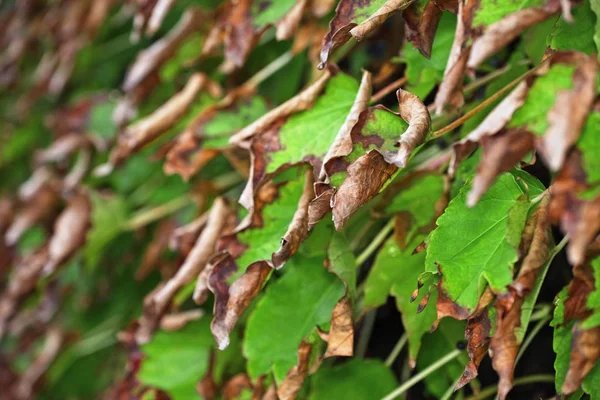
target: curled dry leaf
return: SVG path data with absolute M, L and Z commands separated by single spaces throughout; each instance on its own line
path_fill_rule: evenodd
M 64 160 L 72 154 L 82 149 L 87 148 L 92 144 L 90 137 L 84 134 L 78 133 L 72 133 L 60 137 L 55 141 L 54 141 L 50 147 L 36 153 L 36 161 L 39 163 L 45 163 L 60 162 Z
M 198 320 L 204 316 L 204 311 L 200 309 L 194 309 L 190 310 L 172 314 L 168 314 L 162 317 L 160 324 L 160 329 L 167 331 L 176 331 L 181 329 L 190 322 Z
M 225 384 L 222 390 L 223 400 L 233 400 L 239 398 L 243 391 L 248 389 L 252 390 L 253 387 L 252 382 L 248 375 L 244 373 L 241 373 L 234 376 L 229 380 Z
M 376 0 L 358 1 L 360 0 L 341 0 L 338 4 L 334 18 L 330 22 L 330 26 L 329 31 L 323 40 L 321 51 L 321 60 L 320 69 L 324 68 L 327 63 L 329 56 L 334 49 L 344 44 L 353 36 L 359 40 L 363 39 L 366 35 L 373 31 L 382 24 L 388 18 L 393 14 L 409 6 L 415 0 L 386 0 L 379 8 L 371 15 L 367 15 Z
M 468 319 L 465 331 L 465 337 L 467 340 L 467 349 L 470 360 L 454 389 L 457 390 L 473 380 L 478 374 L 478 369 L 479 365 L 486 354 L 490 343 L 490 337 L 491 325 L 486 308 L 479 313 Z
M 214 202 L 207 220 L 206 225 L 184 262 L 173 277 L 163 285 L 156 288 L 153 292 L 148 295 L 144 301 L 144 307 L 143 314 L 140 320 L 140 325 L 136 335 L 137 343 L 147 343 L 150 339 L 152 333 L 155 329 L 167 306 L 174 296 L 182 287 L 191 282 L 199 275 L 206 266 L 207 262 L 214 252 L 217 241 L 223 230 L 229 212 L 226 202 L 221 198 L 217 198 Z
M 521 82 L 516 88 L 493 109 L 479 125 L 464 138 L 453 145 L 453 154 L 449 169 L 449 175 L 454 176 L 458 164 L 474 151 L 477 143 L 479 143 L 483 137 L 495 135 L 508 123 L 517 109 L 523 105 L 529 88 L 526 82 Z
M 360 114 L 358 120 L 351 133 L 351 138 L 354 146 L 358 145 L 368 153 L 358 157 L 355 161 L 349 161 L 342 157 L 331 159 L 325 167 L 327 174 L 331 177 L 341 173 L 346 173 L 345 178 L 332 196 L 330 204 L 333 211 L 333 218 L 336 229 L 340 229 L 355 211 L 378 193 L 384 185 L 400 167 L 405 166 L 413 150 L 425 141 L 431 129 L 431 120 L 426 106 L 413 94 L 400 89 L 397 91 L 400 113 L 396 114 L 382 106 L 371 107 Z M 404 130 L 399 139 L 396 135 Z
M 551 218 L 554 223 L 559 223 L 562 229 L 570 238 L 567 251 L 567 256 L 571 264 L 577 266 L 584 262 L 587 248 L 594 240 L 600 231 L 600 194 L 590 199 L 586 199 L 581 196 L 589 187 L 586 181 L 586 174 L 582 167 L 581 154 L 580 149 L 572 149 L 561 171 L 550 188 L 550 194 L 551 198 L 550 207 Z
M 303 191 L 298 203 L 298 205 L 287 231 L 281 240 L 281 245 L 279 249 L 273 253 L 269 265 L 276 269 L 281 268 L 290 257 L 297 251 L 301 244 L 308 235 L 309 231 L 308 217 L 309 203 L 314 199 L 313 180 L 313 172 L 308 170 L 305 173 L 305 181 Z
M 296 4 L 292 8 L 285 16 L 276 23 L 276 36 L 277 40 L 287 40 L 292 38 L 297 30 L 303 15 L 305 8 L 307 4 L 308 0 L 297 0 Z
M 461 107 L 464 103 L 464 99 L 462 91 L 463 82 L 466 71 L 466 67 L 472 45 L 467 45 L 469 38 L 474 10 L 478 5 L 478 0 L 468 0 L 464 3 L 459 0 L 458 13 L 458 20 L 454 39 L 444 73 L 444 77 L 438 89 L 433 106 L 437 115 L 441 114 L 447 104 L 455 108 Z
M 48 248 L 42 247 L 34 252 L 25 256 L 22 260 L 15 265 L 14 269 L 14 273 L 0 300 L 0 339 L 6 330 L 7 323 L 15 314 L 20 303 L 25 296 L 35 289 L 42 272 L 42 270 L 48 259 Z
M 154 140 L 169 129 L 174 123 L 186 113 L 197 95 L 204 88 L 210 84 L 207 76 L 201 73 L 194 73 L 190 78 L 183 89 L 172 97 L 164 104 L 150 115 L 146 117 L 126 128 L 125 132 L 120 136 L 116 148 L 111 152 L 110 159 L 111 165 L 115 166 L 150 142 Z
M 308 372 L 309 368 L 310 357 L 312 349 L 312 345 L 306 341 L 302 341 L 298 349 L 298 364 L 293 367 L 287 374 L 285 378 L 277 389 L 277 397 L 281 400 L 294 400 L 301 389 Z
M 596 57 L 572 52 L 574 53 L 560 53 L 553 57 L 554 61 L 567 63 L 576 66 L 573 75 L 573 85 L 572 89 L 558 91 L 554 105 L 547 116 L 549 125 L 538 147 L 551 170 L 556 171 L 560 169 L 563 164 L 569 150 L 576 142 L 585 123 L 588 114 L 593 104 L 595 95 L 594 84 L 599 65 Z
M 580 386 L 584 379 L 600 358 L 600 326 L 589 329 L 582 329 L 577 322 L 573 328 L 573 338 L 571 348 L 571 356 L 568 371 L 561 392 L 566 395 L 573 394 Z
M 505 48 L 508 44 L 523 33 L 528 28 L 545 20 L 558 13 L 560 6 L 556 1 L 549 1 L 548 4 L 538 8 L 534 7 L 522 9 L 506 16 L 502 19 L 485 28 L 483 34 L 474 40 L 467 63 L 467 68 L 474 69 L 480 65 L 490 56 Z
M 176 228 L 176 223 L 171 218 L 160 222 L 154 234 L 143 255 L 142 260 L 135 273 L 135 279 L 140 280 L 145 279 L 152 270 L 157 266 L 164 251 L 167 249 L 170 237 Z
M 500 377 L 498 395 L 500 400 L 505 400 L 513 385 L 514 368 L 517 354 L 523 338 L 517 334 L 518 327 L 523 331 L 527 327 L 522 325 L 523 306 L 526 296 L 530 295 L 534 288 L 537 279 L 543 267 L 547 263 L 553 243 L 548 212 L 548 196 L 545 196 L 538 208 L 525 225 L 521 247 L 526 254 L 523 260 L 518 274 L 514 282 L 510 285 L 508 293 L 500 297 L 496 304 L 496 328 L 490 344 L 490 353 L 492 357 L 492 365 Z
M 339 300 L 332 312 L 331 319 L 331 323 L 329 332 L 326 336 L 327 348 L 324 358 L 339 356 L 345 356 L 350 357 L 353 355 L 354 343 L 354 329 L 352 312 L 353 312 L 351 299 L 346 295 Z
M 32 398 L 34 391 L 35 384 L 43 375 L 57 356 L 63 343 L 64 335 L 58 328 L 49 328 L 46 333 L 44 345 L 39 353 L 33 362 L 21 376 L 14 388 L 14 398 L 18 400 L 24 400 Z
M 402 15 L 405 22 L 405 31 L 406 39 L 412 43 L 425 58 L 430 58 L 433 42 L 440 19 L 442 15 L 442 10 L 435 0 L 429 0 L 420 13 L 417 10 L 418 3 L 414 3 L 403 11 Z M 458 2 L 455 3 L 456 7 L 458 7 Z
M 57 218 L 54 225 L 54 232 L 49 242 L 48 248 L 49 256 L 48 261 L 44 267 L 43 272 L 46 276 L 52 274 L 57 268 L 65 262 L 81 247 L 86 243 L 86 236 L 91 224 L 91 215 L 92 207 L 89 198 L 84 193 L 77 193 L 68 202 L 67 206 Z
M 151 36 L 157 32 L 161 25 L 165 17 L 175 2 L 175 0 L 157 0 L 156 3 L 152 9 L 152 12 L 146 26 L 146 35 Z
M 176 228 L 172 233 L 169 239 L 169 248 L 172 250 L 178 250 L 184 254 L 188 254 L 201 231 L 205 226 L 208 219 L 209 213 L 205 212 L 186 225 Z
M 328 70 L 318 79 L 300 93 L 264 115 L 232 136 L 228 141 L 232 144 L 241 144 L 264 131 L 277 121 L 290 115 L 297 112 L 306 110 L 312 107 L 318 96 L 323 90 L 327 82 L 331 76 L 331 72 Z
M 15 245 L 23 234 L 33 225 L 51 216 L 55 211 L 60 201 L 57 193 L 52 189 L 45 186 L 37 192 L 22 208 L 18 210 L 4 236 L 5 243 L 9 246 Z
M 123 84 L 123 90 L 126 92 L 131 92 L 142 84 L 152 73 L 157 71 L 164 63 L 172 57 L 188 36 L 197 31 L 202 23 L 204 15 L 200 9 L 196 8 L 188 8 L 177 24 L 166 36 L 155 42 L 148 48 L 139 53 L 133 65 L 129 68 Z

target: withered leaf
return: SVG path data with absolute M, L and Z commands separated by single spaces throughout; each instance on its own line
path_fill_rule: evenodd
M 455 388 L 457 390 L 473 380 L 478 374 L 477 370 L 482 360 L 487 353 L 490 342 L 490 337 L 491 325 L 486 308 L 476 315 L 468 319 L 465 331 L 465 337 L 467 340 L 467 349 L 470 360 L 465 369 Z
M 291 400 L 295 399 L 303 384 L 308 372 L 309 365 L 312 348 L 312 344 L 305 341 L 302 341 L 298 349 L 298 364 L 291 369 L 284 380 L 277 389 L 277 397 L 282 400 Z
M 331 316 L 331 324 L 329 332 L 326 336 L 327 348 L 324 358 L 339 356 L 345 356 L 349 357 L 353 356 L 354 342 L 353 309 L 351 299 L 346 295 L 339 300 L 334 309 Z
M 580 328 L 577 322 L 573 328 L 573 339 L 571 349 L 571 357 L 569 367 L 565 381 L 562 387 L 562 393 L 567 395 L 576 391 L 580 386 L 586 376 L 600 358 L 600 326 L 585 330 Z

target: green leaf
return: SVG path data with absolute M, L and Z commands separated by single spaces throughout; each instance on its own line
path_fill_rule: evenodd
M 444 184 L 442 176 L 437 174 L 431 174 L 416 180 L 414 184 L 398 193 L 385 208 L 385 212 L 390 213 L 396 213 L 405 211 L 410 213 L 414 218 L 416 225 L 420 227 L 424 226 L 431 222 L 435 215 L 435 204 L 443 193 L 443 188 Z
M 600 1 L 596 0 L 591 0 L 591 8 L 595 15 L 596 16 L 596 20 L 594 36 L 594 41 L 596 45 L 596 51 L 600 53 Z
M 388 239 L 378 254 L 374 264 L 369 273 L 365 286 L 364 306 L 367 308 L 380 306 L 386 302 L 388 295 L 394 295 L 397 307 L 401 313 L 402 321 L 409 340 L 409 356 L 411 360 L 416 360 L 421 346 L 421 339 L 424 334 L 428 333 L 437 317 L 435 305 L 437 297 L 437 291 L 433 292 L 427 307 L 419 314 L 418 307 L 420 300 L 426 295 L 426 290 L 422 291 L 414 302 L 410 302 L 412 293 L 416 288 L 419 275 L 424 271 L 425 261 L 425 251 L 411 256 L 412 251 L 423 241 L 425 235 L 417 235 L 408 243 L 405 249 L 400 248 L 394 236 Z
M 344 287 L 338 278 L 325 269 L 322 258 L 305 258 L 298 254 L 290 260 L 286 266 L 284 275 L 268 287 L 264 296 L 258 303 L 248 320 L 243 345 L 244 353 L 248 361 L 248 372 L 252 379 L 269 372 L 272 366 L 278 382 L 282 380 L 290 368 L 296 365 L 298 348 L 302 339 L 311 333 L 317 325 L 325 324 L 329 322 L 333 308 L 344 292 Z
M 572 329 L 574 322 L 564 325 L 564 302 L 567 298 L 568 288 L 564 287 L 558 295 L 555 301 L 555 306 L 554 317 L 550 325 L 554 327 L 553 342 L 553 349 L 556 354 L 556 358 L 554 364 L 556 374 L 555 385 L 557 392 L 560 392 L 565 380 L 569 365 L 570 359 L 572 336 Z
M 276 23 L 278 21 L 287 14 L 296 3 L 296 0 L 268 0 L 266 1 L 254 2 L 252 6 L 251 13 L 253 20 L 253 25 L 257 28 L 261 28 L 267 25 Z
M 470 310 L 474 310 L 485 287 L 489 284 L 494 291 L 502 293 L 513 280 L 513 265 L 518 259 L 517 250 L 530 203 L 524 199 L 525 191 L 511 174 L 506 173 L 499 176 L 497 180 L 476 206 L 470 209 L 466 205 L 466 197 L 470 188 L 469 184 L 462 188 L 459 194 L 450 203 L 444 214 L 437 221 L 438 226 L 430 235 L 427 248 L 426 269 L 431 272 L 437 272 L 438 264 L 443 275 L 442 286 L 448 296 L 460 306 Z
M 423 337 L 423 344 L 418 357 L 416 369 L 420 371 L 426 368 L 437 361 L 445 355 L 456 349 L 458 343 L 464 341 L 465 322 L 447 318 L 441 320 L 437 329 L 432 334 L 428 334 Z M 441 398 L 448 388 L 455 384 L 456 380 L 461 376 L 468 361 L 468 357 L 466 353 L 460 355 L 457 359 L 453 360 L 434 373 L 428 375 L 425 379 L 426 390 L 437 398 Z
M 598 287 L 600 282 L 600 257 L 597 257 L 591 261 L 591 267 L 593 272 L 594 278 L 595 286 L 594 290 L 590 293 L 587 299 L 587 308 L 592 310 L 592 314 L 583 321 L 581 325 L 582 329 L 590 329 L 600 325 L 600 287 Z
M 271 153 L 271 159 L 266 169 L 266 173 L 272 173 L 285 165 L 296 164 L 307 160 L 312 157 L 321 158 L 325 156 L 351 108 L 358 90 L 358 84 L 355 79 L 345 74 L 341 73 L 330 79 L 323 94 L 319 98 L 311 109 L 291 116 L 281 128 L 279 134 L 281 150 Z
M 582 165 L 586 173 L 588 183 L 593 184 L 600 184 L 600 135 L 597 133 L 600 132 L 600 112 L 594 111 L 588 115 L 587 121 L 583 129 L 580 137 L 576 145 L 582 153 Z
M 397 382 L 391 370 L 386 367 L 381 361 L 373 359 L 354 359 L 344 364 L 328 368 L 322 366 L 315 375 L 312 382 L 311 392 L 309 396 L 309 400 L 332 400 L 363 399 L 380 399 L 396 388 Z
M 294 174 L 298 173 L 295 178 L 281 187 L 277 199 L 273 202 L 265 206 L 262 212 L 262 217 L 263 223 L 261 227 L 251 228 L 241 232 L 237 236 L 238 240 L 248 248 L 245 251 L 236 261 L 239 266 L 244 269 L 253 262 L 260 260 L 270 260 L 272 255 L 280 246 L 281 239 L 285 234 L 294 215 L 297 209 L 298 203 L 303 191 L 304 183 L 303 171 L 299 170 L 294 172 Z
M 568 22 L 561 18 L 557 22 L 554 29 L 549 38 L 551 48 L 555 50 L 571 50 L 580 51 L 589 54 L 596 52 L 597 50 L 594 40 L 594 36 L 596 33 L 596 19 L 594 14 L 590 8 L 589 0 L 586 0 L 583 4 L 574 8 L 572 14 L 575 20 L 574 22 Z
M 432 51 L 430 59 L 425 58 L 414 46 L 412 43 L 407 43 L 402 51 L 400 59 L 406 63 L 406 75 L 408 82 L 407 90 L 413 93 L 422 99 L 426 97 L 433 88 L 442 80 L 448 59 L 456 28 L 456 17 L 450 13 L 444 13 L 439 23 L 437 31 L 432 47 Z
M 523 127 L 540 136 L 544 134 L 549 125 L 547 117 L 556 100 L 556 95 L 560 90 L 571 89 L 573 84 L 572 78 L 575 67 L 562 64 L 556 64 L 551 67 L 547 74 L 541 77 L 537 78 L 530 90 L 528 96 L 523 105 L 517 110 L 508 126 L 511 127 Z
M 582 383 L 582 387 L 585 392 L 590 395 L 590 400 L 596 400 L 600 399 L 600 363 L 597 363 L 590 371 Z
M 506 0 L 499 2 L 496 0 L 482 0 L 479 6 L 475 12 L 475 16 L 473 22 L 473 26 L 476 27 L 481 25 L 488 26 L 499 21 L 508 15 L 526 8 L 533 7 L 542 7 L 546 2 L 546 0 Z
M 102 257 L 105 246 L 120 234 L 127 217 L 127 204 L 125 200 L 118 195 L 107 197 L 103 196 L 97 192 L 90 191 L 90 196 L 92 204 L 91 228 L 87 235 L 86 243 L 83 249 L 83 256 L 87 269 L 91 270 L 95 269 Z
M 333 231 L 329 245 L 327 249 L 327 254 L 329 261 L 329 271 L 333 273 L 346 283 L 350 297 L 350 299 L 354 300 L 356 293 L 356 271 L 357 267 L 356 263 L 356 259 L 350 248 L 350 245 L 344 232 Z M 333 229 L 333 227 L 330 223 L 331 229 Z
M 172 332 L 160 331 L 153 337 L 152 341 L 141 347 L 145 357 L 137 375 L 138 379 L 144 384 L 164 390 L 175 400 L 200 399 L 195 388 L 197 383 L 207 371 L 210 350 L 214 343 L 210 329 L 210 320 L 206 318 L 197 322 L 189 323 L 180 330 Z
M 88 127 L 89 131 L 103 138 L 109 139 L 115 137 L 117 131 L 117 127 L 113 120 L 112 115 L 116 105 L 115 101 L 105 101 L 97 104 L 93 106 L 90 112 Z

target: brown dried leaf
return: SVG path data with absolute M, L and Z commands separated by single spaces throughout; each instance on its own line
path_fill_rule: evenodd
M 453 154 L 449 169 L 449 174 L 453 176 L 459 163 L 471 154 L 483 137 L 494 135 L 504 128 L 509 121 L 516 110 L 523 105 L 529 88 L 526 82 L 521 82 L 516 88 L 493 109 L 479 125 L 464 138 L 453 145 Z
M 54 225 L 54 232 L 48 244 L 49 257 L 48 261 L 44 267 L 43 272 L 46 276 L 52 274 L 56 268 L 65 262 L 81 247 L 85 244 L 87 232 L 91 225 L 91 213 L 92 209 L 90 201 L 86 195 L 82 193 L 77 193 L 68 202 L 67 206 L 57 218 Z
M 222 389 L 223 400 L 233 400 L 239 398 L 239 397 L 245 389 L 252 389 L 253 387 L 252 382 L 247 374 L 241 373 L 234 376 L 228 381 L 227 381 Z
M 217 198 L 214 202 L 207 220 L 206 226 L 198 238 L 193 248 L 182 265 L 177 272 L 174 277 L 148 295 L 144 301 L 144 307 L 143 314 L 140 320 L 140 325 L 136 335 L 137 343 L 147 343 L 150 339 L 152 333 L 155 329 L 167 306 L 174 296 L 182 287 L 191 282 L 200 274 L 205 267 L 208 260 L 214 253 L 217 241 L 223 230 L 229 211 L 226 203 L 222 198 Z
M 207 76 L 202 73 L 195 73 L 190 78 L 183 89 L 172 97 L 164 104 L 151 114 L 128 127 L 120 137 L 117 145 L 110 154 L 110 164 L 113 166 L 117 165 L 132 154 L 164 133 L 179 119 L 186 113 L 193 102 L 198 93 L 209 84 Z
M 310 355 L 312 350 L 312 345 L 306 341 L 302 341 L 298 349 L 298 364 L 288 371 L 286 377 L 277 389 L 277 397 L 281 400 L 292 400 L 296 399 L 296 396 L 301 389 L 308 372 L 310 359 Z
M 146 26 L 146 35 L 151 36 L 158 31 L 165 17 L 175 2 L 175 0 L 157 0 L 152 10 L 152 12 Z
M 276 40 L 286 40 L 291 39 L 298 28 L 308 1 L 309 0 L 297 0 L 297 2 L 287 14 L 280 20 L 276 24 Z
M 354 342 L 353 310 L 351 301 L 347 295 L 339 300 L 332 312 L 330 330 L 327 336 L 327 349 L 324 358 L 339 356 L 345 356 L 349 357 L 353 356 Z
M 324 38 L 321 51 L 321 62 L 319 69 L 324 68 L 327 63 L 330 53 L 336 48 L 345 43 L 353 36 L 360 41 L 368 34 L 377 28 L 388 18 L 393 14 L 409 6 L 415 0 L 388 0 L 374 13 L 361 23 L 357 25 L 354 20 L 372 2 L 369 0 L 365 1 L 361 0 L 341 0 L 338 4 L 335 17 L 330 22 L 330 30 Z
M 442 11 L 438 6 L 435 1 L 431 0 L 427 2 L 420 15 L 418 14 L 414 5 L 404 10 L 402 14 L 405 24 L 405 31 L 406 39 L 412 43 L 417 50 L 426 58 L 430 58 L 433 42 L 442 13 Z
M 405 167 L 412 152 L 415 148 L 424 143 L 431 129 L 431 118 L 428 109 L 416 95 L 401 89 L 396 92 L 399 105 L 399 112 L 402 119 L 409 123 L 409 127 L 402 135 L 400 139 L 395 146 L 399 148 L 395 157 L 391 160 L 386 160 L 400 167 Z
M 45 187 L 36 193 L 32 199 L 26 203 L 22 209 L 18 210 L 6 232 L 4 238 L 6 245 L 11 246 L 16 244 L 20 238 L 30 227 L 54 214 L 60 200 L 56 192 L 49 188 Z
M 556 171 L 560 169 L 564 162 L 569 149 L 574 145 L 578 138 L 594 101 L 595 93 L 594 86 L 599 65 L 596 57 L 577 53 L 558 54 L 555 58 L 559 63 L 563 61 L 575 65 L 576 69 L 573 75 L 573 88 L 568 90 L 562 90 L 558 93 L 553 107 L 548 114 L 549 126 L 544 135 L 539 147 L 540 152 L 546 161 L 551 170 Z
M 331 72 L 328 70 L 317 80 L 297 95 L 293 97 L 276 108 L 270 111 L 263 116 L 246 127 L 230 138 L 229 143 L 237 145 L 241 145 L 245 143 L 247 148 L 247 142 L 253 137 L 263 132 L 277 121 L 290 115 L 297 112 L 306 110 L 312 107 L 318 96 L 323 90 L 327 82 L 331 76 Z
M 483 34 L 474 40 L 467 63 L 467 68 L 474 69 L 480 65 L 490 56 L 496 53 L 507 46 L 512 41 L 519 36 L 528 28 L 545 20 L 558 13 L 559 9 L 559 4 L 551 1 L 545 6 L 538 8 L 525 8 L 508 15 L 499 21 L 486 28 Z
M 309 231 L 309 203 L 314 199 L 313 180 L 313 172 L 308 169 L 305 173 L 305 181 L 302 195 L 299 200 L 298 205 L 292 220 L 285 234 L 281 240 L 281 247 L 273 254 L 269 265 L 276 269 L 281 268 L 290 257 L 295 254 L 301 243 L 307 238 Z
M 467 350 L 469 355 L 470 361 L 467 365 L 463 374 L 454 389 L 458 390 L 478 376 L 478 369 L 479 365 L 486 354 L 490 343 L 490 339 L 489 335 L 491 330 L 491 325 L 486 308 L 475 316 L 468 319 L 465 334 L 467 341 Z
M 194 309 L 172 314 L 168 314 L 162 317 L 160 324 L 160 329 L 167 331 L 176 331 L 181 329 L 190 322 L 198 320 L 204 316 L 204 311 L 200 309 Z
M 579 324 L 575 324 L 573 328 L 573 339 L 571 347 L 571 357 L 567 374 L 561 390 L 563 394 L 568 395 L 576 391 L 580 386 L 589 371 L 593 368 L 600 357 L 600 326 L 585 330 L 580 328 Z
M 148 275 L 157 265 L 164 251 L 167 249 L 170 237 L 173 233 L 176 227 L 175 221 L 171 219 L 167 219 L 160 222 L 153 235 L 153 238 L 148 245 L 143 255 L 142 260 L 135 273 L 135 279 L 140 280 L 145 279 Z
M 172 57 L 185 40 L 188 37 L 199 29 L 205 17 L 204 13 L 200 9 L 192 7 L 186 10 L 177 24 L 167 35 L 155 42 L 149 47 L 139 53 L 133 65 L 129 68 L 123 84 L 123 91 L 130 92 L 141 85 L 146 79 L 150 75 Z
M 496 329 L 490 344 L 490 353 L 492 357 L 492 365 L 500 377 L 498 395 L 500 400 L 504 400 L 513 386 L 514 368 L 517 354 L 521 344 L 516 335 L 515 330 L 521 326 L 521 318 L 522 308 L 525 298 L 533 289 L 539 273 L 548 260 L 553 243 L 548 214 L 548 198 L 544 197 L 540 205 L 534 214 L 527 222 L 522 243 L 526 242 L 527 253 L 523 261 L 517 277 L 509 288 L 509 292 L 498 300 L 496 304 Z

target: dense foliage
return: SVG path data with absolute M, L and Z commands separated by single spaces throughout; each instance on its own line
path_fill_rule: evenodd
M 0 235 L 0 399 L 382 399 L 547 398 L 558 394 L 570 399 L 600 399 L 600 104 L 598 94 L 599 0 L 166 0 L 9 0 L 0 2 Z

